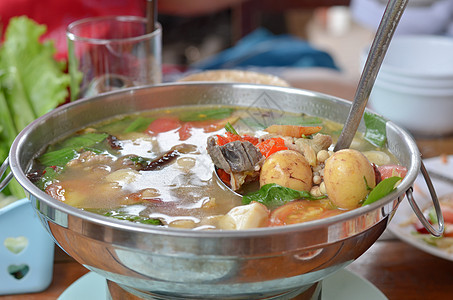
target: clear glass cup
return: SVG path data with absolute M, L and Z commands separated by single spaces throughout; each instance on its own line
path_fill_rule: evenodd
M 162 31 L 160 24 L 156 24 L 156 30 L 147 34 L 146 27 L 147 22 L 146 18 L 135 16 L 109 16 L 89 18 L 76 21 L 70 24 L 67 29 L 69 72 L 71 79 L 70 89 L 71 93 L 71 100 L 88 97 L 107 92 L 129 87 L 161 83 L 162 77 Z

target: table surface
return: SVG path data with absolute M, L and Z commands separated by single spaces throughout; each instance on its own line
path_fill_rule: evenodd
M 366 252 L 348 267 L 349 270 L 371 282 L 390 299 L 449 299 L 453 297 L 453 262 L 436 257 L 419 250 L 391 236 L 384 239 L 380 239 Z M 52 283 L 45 291 L 33 294 L 0 296 L 0 300 L 33 299 L 55 299 L 76 280 L 89 271 L 63 252 L 56 246 L 54 270 Z M 323 79 L 314 82 L 317 76 L 312 76 L 310 80 L 297 80 L 291 77 L 289 81 L 294 86 L 324 92 L 351 100 L 355 89 L 355 80 L 347 80 L 330 75 L 321 74 Z M 441 138 L 427 139 L 415 139 L 424 158 L 432 157 L 443 154 L 453 154 L 453 136 Z M 319 82 L 326 79 L 331 81 L 331 85 Z M 303 73 L 298 78 L 308 78 L 304 75 L 311 73 Z

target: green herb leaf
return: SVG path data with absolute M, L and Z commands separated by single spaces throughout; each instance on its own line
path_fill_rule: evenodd
M 215 120 L 222 119 L 226 118 L 230 116 L 234 110 L 233 108 L 219 108 L 215 109 L 211 109 L 198 112 L 190 112 L 184 113 L 180 116 L 180 120 L 184 122 L 200 121 L 211 120 Z
M 367 112 L 365 112 L 364 116 L 364 120 L 366 128 L 365 135 L 365 139 L 374 145 L 379 147 L 383 147 L 385 145 L 387 137 L 386 136 L 386 120 L 378 115 Z
M 41 190 L 45 190 L 48 185 L 52 183 L 55 179 L 55 178 L 58 173 L 55 169 L 50 167 L 46 167 L 44 171 L 44 174 L 39 180 L 36 184 Z
M 321 118 L 303 115 L 299 116 L 286 116 L 279 118 L 275 119 L 274 123 L 272 124 L 285 125 L 310 126 L 321 125 L 323 124 Z
M 136 119 L 124 130 L 125 133 L 136 132 L 142 132 L 156 119 L 154 118 L 148 118 L 140 117 Z
M 68 139 L 63 142 L 60 146 L 62 148 L 72 148 L 76 150 L 80 150 L 84 148 L 92 146 L 97 143 L 101 142 L 106 139 L 109 135 L 105 133 L 86 133 L 86 134 L 75 136 Z
M 327 197 L 325 196 L 316 197 L 309 193 L 310 192 L 296 190 L 281 186 L 280 185 L 271 183 L 263 186 L 257 191 L 243 196 L 242 204 L 248 204 L 254 201 L 261 203 L 265 205 L 270 209 L 280 206 L 292 200 L 298 199 L 317 200 L 322 199 Z
M 163 225 L 162 221 L 159 219 L 146 217 L 142 216 L 126 214 L 122 213 L 108 212 L 103 215 L 106 216 L 116 218 L 116 219 L 121 220 L 144 224 L 153 225 Z
M 105 133 L 88 133 L 86 134 L 80 135 L 72 137 L 62 142 L 59 146 L 57 147 L 61 149 L 46 152 L 42 156 L 38 158 L 38 161 L 45 166 L 57 166 L 64 167 L 68 162 L 76 157 L 80 151 L 88 149 L 97 154 L 103 153 L 102 151 L 92 148 L 91 147 L 98 143 L 102 142 L 104 140 L 109 136 Z
M 394 177 L 390 177 L 383 180 L 371 191 L 366 199 L 362 205 L 362 206 L 367 205 L 373 203 L 387 195 L 395 189 L 395 184 L 403 178 L 396 176 L 392 176 Z
M 239 135 L 232 125 L 228 122 L 225 126 L 225 129 L 226 131 L 236 135 Z
M 71 148 L 64 148 L 58 150 L 47 152 L 38 158 L 38 160 L 42 165 L 50 167 L 51 166 L 65 166 L 68 162 L 76 157 L 78 153 L 77 151 Z

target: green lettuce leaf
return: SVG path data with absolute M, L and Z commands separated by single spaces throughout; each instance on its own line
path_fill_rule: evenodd
M 13 140 L 22 129 L 34 120 L 64 102 L 68 95 L 69 75 L 64 72 L 66 67 L 65 62 L 58 62 L 54 59 L 55 47 L 51 41 L 40 42 L 40 38 L 46 32 L 46 26 L 38 24 L 24 16 L 11 18 L 5 33 L 4 41 L 0 48 L 0 163 L 6 159 Z M 25 194 L 19 184 L 13 180 L 7 186 L 2 193 L 6 195 L 12 194 L 18 198 L 24 198 Z
M 68 95 L 68 88 L 70 80 L 69 75 L 64 73 L 67 64 L 58 62 L 53 58 L 56 50 L 52 41 L 49 40 L 41 43 L 39 38 L 46 32 L 46 26 L 38 24 L 32 20 L 22 16 L 11 19 L 8 27 L 5 33 L 5 40 L 0 51 L 2 61 L 1 63 L 7 72 L 5 76 L 10 79 L 7 89 L 10 89 L 10 97 L 17 97 L 21 102 L 29 104 L 21 109 L 27 109 L 27 117 L 31 117 L 31 112 L 35 118 L 41 116 L 65 101 Z M 34 119 L 24 119 L 22 121 L 27 124 Z M 18 100 L 12 98 L 10 102 L 12 104 Z M 15 114 L 24 112 L 15 110 Z M 22 131 L 22 126 L 17 129 Z

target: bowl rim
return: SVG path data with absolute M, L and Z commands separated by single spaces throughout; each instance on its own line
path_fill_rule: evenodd
M 399 194 L 403 195 L 411 186 L 417 177 L 421 162 L 421 158 L 415 142 L 408 132 L 386 118 L 366 108 L 367 111 L 380 116 L 387 121 L 387 128 L 401 134 L 403 139 L 412 151 L 409 160 L 414 163 L 409 168 L 406 176 L 394 191 L 378 201 L 335 216 L 323 219 L 290 225 L 271 227 L 256 228 L 244 230 L 198 230 L 153 226 L 123 221 L 93 213 L 71 206 L 53 198 L 41 190 L 29 180 L 20 166 L 19 151 L 24 145 L 28 132 L 34 127 L 43 123 L 54 115 L 73 108 L 91 101 L 99 101 L 112 95 L 123 95 L 132 94 L 145 89 L 156 89 L 188 85 L 216 87 L 214 86 L 246 88 L 270 88 L 274 90 L 293 93 L 301 95 L 318 96 L 350 106 L 352 102 L 336 97 L 318 92 L 290 87 L 281 87 L 257 84 L 242 83 L 196 82 L 181 82 L 179 83 L 165 83 L 154 85 L 135 87 L 110 92 L 93 97 L 81 99 L 61 106 L 40 117 L 31 123 L 20 132 L 14 141 L 10 149 L 9 159 L 11 171 L 18 182 L 29 194 L 29 198 L 33 205 L 33 198 L 39 199 L 49 206 L 70 216 L 74 216 L 95 224 L 118 230 L 138 232 L 157 235 L 194 238 L 239 238 L 260 237 L 278 234 L 283 234 L 310 229 L 323 228 L 327 226 L 360 216 L 372 211 L 397 199 Z
M 375 82 L 375 87 L 381 88 L 401 93 L 414 95 L 417 96 L 421 95 L 429 97 L 446 97 L 453 98 L 453 88 L 427 88 L 407 85 L 391 82 L 381 78 Z M 435 98 L 430 98 L 430 100 L 437 99 Z
M 428 42 L 434 42 L 440 44 L 445 44 L 453 48 L 453 39 L 450 37 L 437 35 L 421 34 L 408 34 L 406 35 L 399 35 L 393 38 L 390 44 L 389 49 L 387 55 L 382 64 L 380 69 L 380 73 L 385 73 L 392 74 L 396 76 L 400 76 L 412 78 L 425 79 L 449 79 L 453 80 L 453 67 L 447 71 L 434 73 L 432 72 L 428 72 L 425 70 L 414 70 L 412 69 L 408 70 L 404 68 L 398 67 L 388 63 L 387 59 L 388 60 L 392 53 L 392 46 L 394 47 L 396 43 L 419 42 L 422 44 L 426 44 Z M 367 59 L 370 47 L 371 46 L 367 46 L 364 51 L 364 58 Z

